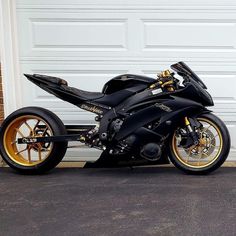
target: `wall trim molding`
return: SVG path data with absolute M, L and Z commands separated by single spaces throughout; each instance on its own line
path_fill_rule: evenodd
M 15 0 L 0 0 L 0 50 L 1 54 L 2 74 L 3 91 L 4 103 L 4 112 L 5 116 L 9 115 L 13 111 L 22 106 L 21 97 L 20 72 L 19 60 L 18 49 L 17 29 L 16 16 L 16 5 Z

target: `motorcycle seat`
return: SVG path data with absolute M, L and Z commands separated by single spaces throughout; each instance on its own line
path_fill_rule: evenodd
M 92 100 L 100 98 L 104 96 L 104 94 L 103 93 L 95 92 L 91 92 L 82 90 L 72 87 L 68 86 L 68 84 L 66 80 L 56 77 L 44 75 L 36 74 L 34 74 L 33 77 L 40 80 L 41 81 L 48 83 L 57 85 L 65 91 L 75 96 L 80 100 L 86 101 L 87 100 Z
M 82 90 L 72 87 L 65 85 L 60 86 L 67 92 L 74 95 L 80 99 L 85 101 L 88 100 L 94 100 L 100 98 L 101 98 L 105 95 L 103 93 L 97 92 L 91 92 Z
M 36 74 L 31 75 L 27 74 L 25 74 L 26 77 L 33 82 L 37 84 L 44 84 L 48 85 L 53 92 L 54 95 L 58 96 L 63 99 L 70 102 L 72 100 L 79 104 L 80 103 L 86 101 L 93 101 L 96 103 L 105 105 L 113 107 L 117 105 L 122 101 L 136 92 L 136 90 L 131 90 L 134 88 L 124 89 L 122 92 L 120 91 L 115 92 L 111 94 L 107 94 L 100 92 L 94 92 L 86 91 L 73 87 L 68 86 L 68 84 L 66 80 L 56 77 L 44 75 Z M 60 91 L 62 92 L 64 93 L 60 93 Z

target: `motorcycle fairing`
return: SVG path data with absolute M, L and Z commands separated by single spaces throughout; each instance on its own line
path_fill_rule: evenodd
M 85 102 L 83 101 L 93 100 L 101 97 L 105 95 L 104 94 L 96 92 L 89 92 L 81 90 L 71 87 L 68 86 L 67 81 L 61 79 L 56 77 L 41 75 L 33 74 L 35 75 L 24 74 L 29 80 L 44 90 L 51 94 L 52 94 L 61 99 L 69 102 L 76 105 Z
M 111 94 L 104 94 L 104 96 L 100 98 L 94 100 L 93 102 L 99 105 L 101 104 L 104 105 L 111 107 L 115 107 L 116 106 L 129 97 L 130 97 L 136 93 L 137 93 L 143 90 L 147 87 L 147 85 L 141 84 L 136 84 L 135 86 L 128 88 L 123 89 L 119 91 L 117 91 Z
M 190 67 L 183 62 L 179 62 L 177 63 L 176 63 L 172 65 L 171 64 L 171 68 L 179 74 L 179 75 L 184 76 L 189 76 L 197 82 L 203 89 L 207 89 L 206 85 L 203 82 L 190 68 Z
M 153 84 L 156 80 L 152 78 L 145 76 L 130 74 L 122 74 L 124 75 L 120 75 L 113 78 L 106 83 L 103 88 L 102 91 L 104 94 L 110 94 L 119 91 L 124 90 L 122 89 L 132 88 L 137 85 L 141 85 L 145 88 L 149 86 L 147 85 Z
M 115 138 L 117 140 L 122 140 L 130 134 L 134 132 L 141 127 L 148 125 L 150 123 L 158 120 L 159 124 L 155 131 L 162 137 L 168 135 L 181 121 L 185 116 L 191 116 L 202 112 L 208 110 L 201 104 L 188 99 L 172 96 L 171 99 L 157 99 L 150 101 L 146 101 L 146 107 L 143 108 L 144 104 L 143 103 L 140 105 L 141 109 L 136 111 L 133 115 L 127 115 L 121 128 Z
M 116 77 L 108 82 L 104 88 L 104 92 L 101 93 L 97 92 L 91 92 L 85 91 L 72 87 L 68 86 L 66 81 L 56 77 L 41 75 L 34 74 L 34 75 L 25 74 L 26 77 L 32 82 L 41 88 L 49 93 L 54 95 L 59 98 L 63 100 L 73 104 L 81 108 L 100 115 L 106 113 L 112 107 L 114 107 L 130 96 L 143 90 L 147 87 L 147 84 L 151 83 L 155 80 L 150 78 L 141 76 L 131 75 L 127 76 L 127 75 Z M 119 88 L 114 86 L 113 80 L 122 83 L 121 81 L 125 81 L 122 86 L 122 90 L 118 90 L 112 93 L 105 92 L 105 90 L 109 91 Z M 135 83 L 131 86 L 130 82 Z M 128 79 L 124 79 L 124 77 Z

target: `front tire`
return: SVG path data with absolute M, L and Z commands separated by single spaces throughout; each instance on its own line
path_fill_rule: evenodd
M 0 149 L 3 160 L 11 167 L 17 171 L 24 174 L 41 174 L 54 168 L 63 158 L 67 149 L 67 141 L 63 142 L 26 144 L 18 144 L 16 139 L 26 137 L 41 137 L 57 135 L 63 135 L 67 133 L 65 126 L 59 118 L 52 112 L 46 109 L 38 107 L 25 107 L 14 112 L 5 119 L 2 125 L 0 135 Z
M 190 148 L 186 149 L 180 146 L 178 140 L 179 138 L 175 131 L 170 139 L 169 146 L 169 157 L 171 161 L 176 167 L 185 172 L 189 174 L 207 174 L 215 170 L 221 166 L 224 162 L 229 154 L 230 148 L 230 136 L 227 128 L 223 122 L 216 116 L 211 113 L 207 114 L 203 114 L 196 119 L 203 125 L 200 134 L 199 144 L 196 146 L 191 146 Z

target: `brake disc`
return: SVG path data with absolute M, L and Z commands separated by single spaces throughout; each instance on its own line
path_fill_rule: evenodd
M 209 130 L 208 129 L 204 130 L 201 130 L 200 133 L 199 145 L 197 145 L 191 149 L 191 146 L 190 148 L 191 150 L 189 154 L 189 149 L 185 149 L 185 152 L 193 158 L 198 158 L 198 155 L 202 153 L 202 159 L 209 157 L 213 152 L 215 148 L 216 140 L 215 142 L 215 138 L 214 134 Z

